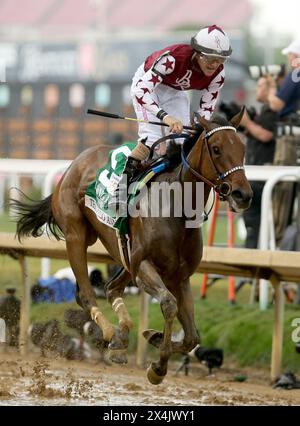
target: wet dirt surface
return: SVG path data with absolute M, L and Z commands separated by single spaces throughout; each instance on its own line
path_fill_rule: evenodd
M 174 376 L 179 363 L 171 364 L 166 378 L 162 384 L 154 386 L 148 382 L 145 370 L 135 368 L 133 362 L 125 366 L 109 365 L 93 361 L 85 362 L 79 362 L 41 358 L 34 355 L 22 358 L 17 354 L 0 354 L 0 405 L 97 405 L 107 406 L 112 405 L 169 406 L 238 405 L 300 405 L 300 390 L 294 390 L 272 389 L 267 371 L 228 368 L 223 367 L 208 377 L 206 368 L 195 361 L 188 376 L 181 372 Z M 234 381 L 234 377 L 241 375 L 247 375 L 247 381 L 241 382 Z

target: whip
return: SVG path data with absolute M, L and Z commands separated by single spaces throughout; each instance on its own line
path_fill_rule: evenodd
M 147 123 L 150 124 L 162 126 L 169 127 L 166 123 L 153 121 L 147 121 L 139 119 L 128 117 L 121 116 L 119 115 L 101 111 L 90 109 L 88 109 L 86 113 L 91 114 L 109 118 L 127 120 L 137 122 Z M 194 130 L 196 129 L 190 126 L 183 126 L 183 129 L 196 131 Z

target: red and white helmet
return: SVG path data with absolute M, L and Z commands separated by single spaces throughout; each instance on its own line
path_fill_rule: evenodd
M 232 49 L 230 45 L 229 37 L 223 29 L 216 25 L 211 25 L 200 30 L 191 40 L 191 45 L 194 50 L 199 53 L 206 55 L 211 55 L 221 57 L 228 57 L 232 54 Z

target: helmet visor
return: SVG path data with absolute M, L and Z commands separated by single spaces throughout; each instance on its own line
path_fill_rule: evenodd
M 225 58 L 229 58 L 232 53 L 232 49 L 230 46 L 228 50 L 218 50 L 206 47 L 198 44 L 196 38 L 192 37 L 191 41 L 191 45 L 194 51 L 203 55 L 216 56 L 216 57 Z

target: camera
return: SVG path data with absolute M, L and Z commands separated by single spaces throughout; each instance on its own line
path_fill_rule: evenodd
M 288 124 L 293 126 L 300 127 L 300 111 L 295 112 L 297 113 L 293 113 L 289 115 L 288 120 Z
M 286 68 L 285 64 L 280 64 L 282 65 L 272 65 L 264 66 L 266 65 L 261 66 L 253 65 L 249 66 L 249 72 L 252 78 L 254 79 L 258 79 L 263 76 L 268 75 L 270 75 L 276 78 L 284 76 L 286 72 Z
M 224 114 L 227 120 L 230 121 L 234 115 L 238 114 L 242 107 L 235 102 L 233 101 L 230 102 L 221 102 L 219 106 L 219 111 Z M 256 109 L 252 106 L 248 108 L 247 107 L 247 111 L 249 116 L 251 120 L 253 120 L 257 114 Z
M 292 114 L 291 114 L 283 121 L 281 121 L 277 122 L 277 136 L 287 135 L 300 137 L 300 111 L 297 112 Z

